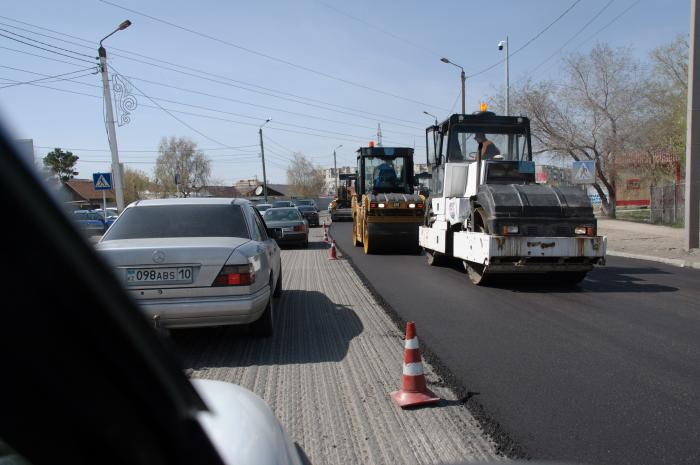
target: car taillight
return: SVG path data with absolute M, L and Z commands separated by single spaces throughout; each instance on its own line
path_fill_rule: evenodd
M 594 228 L 592 227 L 581 226 L 575 228 L 575 234 L 578 235 L 582 235 L 593 236 L 594 234 Z
M 255 273 L 251 265 L 247 264 L 248 265 L 228 265 L 224 266 L 215 280 L 212 286 L 243 286 L 250 285 L 255 282 Z
M 377 208 L 378 206 L 378 204 L 374 202 L 373 202 L 371 203 L 370 204 L 370 208 Z
M 296 225 L 293 227 L 293 231 L 296 232 L 303 232 L 304 230 L 304 225 L 299 224 L 301 225 Z

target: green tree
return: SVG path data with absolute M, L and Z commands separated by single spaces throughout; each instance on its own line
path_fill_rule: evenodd
M 145 172 L 127 167 L 124 171 L 124 194 L 125 204 L 127 205 L 135 201 L 143 199 L 144 192 L 149 190 L 152 185 L 148 176 Z
M 75 170 L 75 166 L 79 159 L 80 158 L 69 151 L 65 152 L 60 148 L 56 148 L 47 154 L 43 159 L 43 165 L 50 173 L 64 183 L 73 178 L 80 173 Z
M 172 137 L 162 139 L 159 146 L 159 153 L 154 170 L 154 184 L 162 196 L 169 196 L 178 193 L 185 197 L 189 197 L 194 193 L 199 192 L 208 182 L 211 172 L 211 163 L 209 159 L 202 151 L 197 149 L 197 144 L 186 138 L 179 138 Z M 179 180 L 179 186 L 175 183 L 176 175 Z

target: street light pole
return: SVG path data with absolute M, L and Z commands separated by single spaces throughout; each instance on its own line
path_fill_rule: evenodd
M 262 162 L 263 176 L 263 182 L 264 202 L 267 203 L 268 201 L 268 194 L 266 176 L 266 170 L 264 154 L 263 136 L 263 132 L 262 127 L 272 120 L 269 118 L 260 126 L 259 130 L 260 144 Z
M 436 116 L 426 111 L 423 111 L 423 113 L 429 116 L 434 118 L 435 122 L 435 126 L 439 125 L 438 124 L 438 120 Z
M 112 174 L 117 203 L 118 212 L 121 212 L 124 208 L 124 199 L 122 173 L 119 159 L 114 116 L 112 104 L 107 64 L 106 62 L 107 54 L 105 49 L 102 44 L 108 37 L 121 30 L 125 29 L 131 25 L 131 21 L 127 20 L 119 24 L 119 27 L 103 38 L 99 43 L 98 51 L 101 75 L 103 84 L 103 96 L 105 104 L 106 116 L 106 123 L 109 143 L 112 161 Z
M 457 64 L 452 62 L 447 58 L 444 57 L 439 60 L 447 64 L 451 64 L 456 67 L 460 68 L 461 72 L 460 76 L 461 80 L 461 113 L 465 115 L 466 109 L 465 105 L 466 91 L 466 75 L 463 67 Z
M 334 165 L 335 179 L 335 185 L 336 193 L 338 192 L 339 178 L 337 167 L 336 155 L 336 151 L 337 149 L 342 147 L 343 145 L 342 144 L 338 146 L 333 150 Z
M 505 47 L 505 52 L 506 56 L 505 61 L 505 116 L 509 116 L 509 56 L 509 41 L 507 35 L 504 43 Z M 499 46 L 500 49 L 500 43 Z
M 691 249 L 700 247 L 700 113 L 700 68 L 700 52 L 697 46 L 697 35 L 700 31 L 700 18 L 697 8 L 697 0 L 692 0 L 691 4 L 690 25 L 690 41 L 688 73 L 687 116 L 685 198 L 685 249 Z

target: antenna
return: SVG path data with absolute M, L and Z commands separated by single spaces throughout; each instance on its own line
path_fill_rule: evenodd
M 378 123 L 377 136 L 377 146 L 380 147 L 382 146 L 382 138 L 381 127 L 381 123 Z

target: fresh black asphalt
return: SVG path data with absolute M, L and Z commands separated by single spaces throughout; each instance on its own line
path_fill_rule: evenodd
M 538 459 L 594 464 L 700 464 L 700 272 L 651 262 L 610 257 L 606 266 L 597 268 L 576 288 L 555 287 L 543 282 L 501 283 L 494 287 L 473 286 L 459 267 L 428 267 L 423 256 L 395 254 L 367 256 L 350 242 L 351 223 L 336 223 L 330 233 L 369 284 L 401 319 L 416 321 L 419 338 L 466 391 L 475 392 L 482 412 L 529 456 Z

